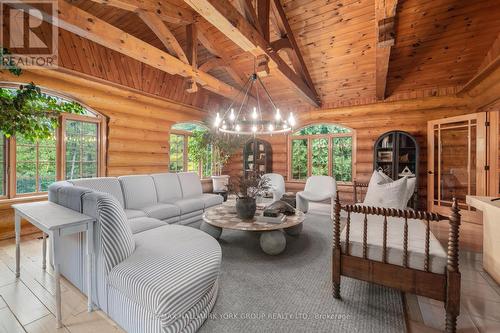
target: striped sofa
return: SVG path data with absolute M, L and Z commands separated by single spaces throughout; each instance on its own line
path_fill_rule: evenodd
M 93 217 L 97 220 L 94 240 L 95 266 L 93 278 L 93 302 L 128 332 L 194 332 L 200 327 L 214 305 L 218 290 L 218 278 L 221 260 L 221 250 L 217 241 L 207 234 L 197 229 L 182 225 L 199 220 L 204 209 L 222 202 L 218 196 L 201 193 L 201 184 L 197 174 L 183 173 L 85 179 L 53 183 L 49 189 L 49 200 Z M 86 277 L 85 234 L 64 237 L 62 241 L 62 258 L 61 273 L 86 295 Z

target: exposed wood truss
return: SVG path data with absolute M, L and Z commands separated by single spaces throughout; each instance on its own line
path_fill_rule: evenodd
M 140 11 L 144 11 L 157 14 L 164 21 L 177 24 L 189 24 L 194 22 L 194 14 L 190 11 L 165 1 L 139 0 L 89 0 L 94 2 L 107 5 L 129 11 L 135 12 Z
M 237 95 L 238 90 L 208 74 L 195 69 L 191 64 L 187 64 L 175 57 L 147 43 L 80 9 L 71 5 L 65 1 L 58 0 L 58 19 L 54 21 L 59 27 L 137 60 L 170 74 L 190 78 L 208 90 L 226 97 L 232 98 Z M 50 14 L 43 13 L 45 21 L 50 18 Z M 30 1 L 25 1 L 28 5 Z
M 160 17 L 160 16 L 155 13 L 149 11 L 139 10 L 137 12 L 139 16 L 148 26 L 155 34 L 160 40 L 171 54 L 176 56 L 185 63 L 189 65 L 189 61 L 183 49 L 173 34 Z
M 319 97 L 313 86 L 293 71 L 271 46 L 270 44 L 250 22 L 234 8 L 228 0 L 183 0 L 188 4 L 197 12 L 242 49 L 251 53 L 256 56 L 265 55 L 269 58 L 269 67 L 285 81 L 289 83 L 299 95 L 311 104 L 315 106 L 320 106 L 321 102 Z
M 377 99 L 381 100 L 385 99 L 386 92 L 387 78 L 391 48 L 394 44 L 395 38 L 394 26 L 395 22 L 396 10 L 398 0 L 375 0 L 375 18 L 377 35 L 376 56 L 376 95 Z

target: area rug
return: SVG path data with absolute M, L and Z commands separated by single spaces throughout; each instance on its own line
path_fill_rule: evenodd
M 401 295 L 398 291 L 348 278 L 342 278 L 341 285 L 342 301 L 332 298 L 331 272 L 332 223 L 326 215 L 319 212 L 312 212 L 307 215 L 301 235 L 297 237 L 287 236 L 287 246 L 285 252 L 277 256 L 269 256 L 260 251 L 258 234 L 240 231 L 224 230 L 220 240 L 223 256 L 219 295 L 213 311 L 199 332 L 358 332 L 405 332 L 405 325 Z

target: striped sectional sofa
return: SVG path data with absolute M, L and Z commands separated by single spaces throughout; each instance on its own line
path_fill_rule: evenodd
M 71 180 L 52 184 L 49 189 L 49 200 L 97 219 L 94 238 L 94 249 L 93 302 L 106 313 L 119 325 L 128 332 L 194 332 L 203 324 L 215 302 L 218 290 L 218 279 L 221 261 L 221 250 L 217 241 L 207 234 L 197 229 L 182 225 L 198 221 L 206 208 L 222 203 L 222 196 L 202 193 L 201 182 L 195 173 L 161 174 Z M 61 273 L 86 295 L 86 274 L 85 233 L 63 237 L 61 244 L 62 256 Z

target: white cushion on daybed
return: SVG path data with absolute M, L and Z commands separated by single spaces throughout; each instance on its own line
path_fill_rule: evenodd
M 408 263 L 410 268 L 424 270 L 425 250 L 425 239 L 426 229 L 425 224 L 419 220 L 408 219 Z M 387 245 L 387 261 L 392 264 L 402 266 L 404 249 L 403 244 L 404 219 L 400 218 L 388 218 Z M 382 261 L 383 249 L 383 216 L 368 215 L 367 240 L 368 247 L 367 252 L 368 259 Z M 349 237 L 350 243 L 349 254 L 358 257 L 363 257 L 363 224 L 364 214 L 354 213 L 351 216 L 350 234 Z M 445 251 L 431 231 L 430 236 L 430 271 L 435 273 L 442 274 L 445 272 L 447 256 Z M 341 234 L 342 250 L 345 254 L 346 227 Z
M 402 209 L 406 208 L 407 202 L 406 198 L 407 188 L 407 176 L 395 181 L 389 182 L 381 176 L 378 171 L 374 171 L 370 180 L 365 198 L 362 205 L 369 206 Z

